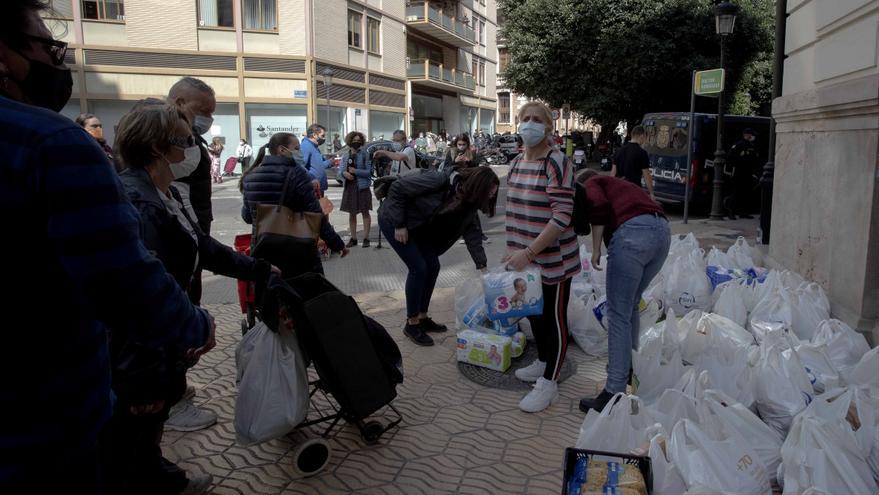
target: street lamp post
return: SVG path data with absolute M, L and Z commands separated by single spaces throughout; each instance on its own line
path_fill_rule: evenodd
M 327 67 L 320 73 L 323 77 L 324 81 L 324 85 L 326 90 L 327 104 L 327 118 L 326 122 L 327 132 L 327 143 L 331 142 L 329 141 L 330 128 L 330 114 L 331 94 L 332 80 L 334 72 L 331 68 Z M 329 148 L 329 145 L 326 146 Z
M 725 162 L 725 153 L 723 145 L 723 132 L 725 105 L 724 90 L 718 94 L 717 143 L 714 162 L 714 184 L 710 219 L 720 220 L 724 218 L 722 193 L 723 187 L 723 177 Z M 724 57 L 726 37 L 733 33 L 738 7 L 727 0 L 715 6 L 716 26 L 716 31 L 720 38 L 720 68 L 724 70 Z

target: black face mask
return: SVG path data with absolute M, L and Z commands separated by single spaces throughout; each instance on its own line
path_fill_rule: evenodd
M 27 58 L 30 64 L 30 69 L 24 80 L 18 82 L 21 89 L 31 104 L 59 112 L 67 103 L 71 97 L 73 84 L 71 71 Z
M 324 144 L 325 144 L 326 141 L 325 138 L 318 138 L 317 143 L 320 146 Z
M 355 149 L 359 149 L 362 145 L 362 143 L 360 142 L 352 142 L 351 147 L 351 148 Z

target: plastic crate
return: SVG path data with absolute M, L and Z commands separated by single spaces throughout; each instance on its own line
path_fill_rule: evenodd
M 570 483 L 574 475 L 575 467 L 578 460 L 582 458 L 590 459 L 595 456 L 621 459 L 623 464 L 633 465 L 638 467 L 645 481 L 648 495 L 653 494 L 652 485 L 653 483 L 651 462 L 649 457 L 599 451 L 571 448 L 565 449 L 565 460 L 564 475 L 562 487 L 562 495 L 568 495 L 570 493 Z

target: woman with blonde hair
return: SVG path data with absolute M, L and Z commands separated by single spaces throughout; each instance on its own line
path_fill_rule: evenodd
M 349 223 L 350 239 L 346 247 L 353 247 L 357 245 L 357 215 L 361 214 L 363 218 L 363 247 L 370 247 L 369 235 L 371 226 L 372 194 L 370 189 L 372 173 L 372 164 L 363 146 L 366 140 L 364 135 L 360 132 L 355 131 L 346 135 L 345 142 L 349 149 L 348 153 L 342 160 L 343 193 L 341 207 L 341 211 L 349 213 Z
M 220 158 L 224 148 L 221 138 L 219 136 L 215 136 L 212 140 L 211 144 L 208 146 L 208 150 L 211 160 L 211 175 L 214 183 L 222 183 L 222 174 Z
M 515 372 L 516 377 L 526 382 L 536 382 L 533 390 L 521 400 L 520 409 L 526 412 L 539 412 L 559 400 L 557 381 L 566 353 L 568 340 L 567 311 L 571 280 L 580 270 L 577 238 L 572 223 L 574 200 L 574 167 L 564 154 L 550 145 L 553 120 L 550 109 L 540 102 L 528 102 L 519 111 L 519 132 L 524 144 L 524 151 L 512 162 L 509 174 L 506 213 L 507 251 L 504 261 L 510 270 L 520 271 L 533 263 L 541 269 L 544 304 L 543 314 L 529 317 L 538 350 L 538 360 Z

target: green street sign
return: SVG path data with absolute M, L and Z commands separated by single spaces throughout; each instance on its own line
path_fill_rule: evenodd
M 700 71 L 696 72 L 695 89 L 695 95 L 706 96 L 716 95 L 724 91 L 725 69 L 713 69 L 711 70 Z

